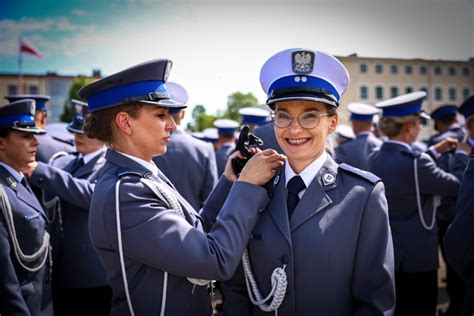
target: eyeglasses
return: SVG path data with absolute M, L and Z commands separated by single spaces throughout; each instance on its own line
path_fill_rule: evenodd
M 313 110 L 304 112 L 295 117 L 284 111 L 277 110 L 272 113 L 272 117 L 273 123 L 276 127 L 281 128 L 286 128 L 290 126 L 293 122 L 295 118 L 296 118 L 300 126 L 305 129 L 312 129 L 318 126 L 320 121 L 321 117 L 334 115 L 330 113 L 325 113 L 323 114 L 317 111 Z

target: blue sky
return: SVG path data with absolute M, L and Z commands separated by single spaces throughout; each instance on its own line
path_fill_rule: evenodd
M 225 108 L 228 95 L 236 91 L 253 92 L 263 104 L 265 97 L 259 85 L 259 70 L 266 59 L 278 51 L 292 47 L 302 47 L 325 51 L 337 55 L 357 53 L 361 56 L 466 60 L 474 55 L 474 20 L 472 0 L 296 0 L 292 1 L 272 0 L 237 1 L 227 0 L 200 1 L 196 0 L 181 1 L 125 0 L 118 1 L 2 0 L 0 4 L 0 71 L 17 72 L 18 37 L 22 35 L 35 44 L 45 56 L 42 60 L 26 55 L 22 56 L 24 72 L 41 73 L 52 71 L 67 75 L 91 74 L 92 69 L 100 69 L 105 75 L 150 59 L 167 57 L 175 63 L 169 80 L 181 83 L 188 91 L 190 98 L 189 105 L 204 104 L 210 113 Z

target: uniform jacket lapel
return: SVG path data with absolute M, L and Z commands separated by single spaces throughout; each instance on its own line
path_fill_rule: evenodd
M 84 179 L 94 172 L 104 164 L 105 160 L 103 159 L 105 152 L 105 150 L 98 154 L 92 159 L 77 170 L 73 172 L 74 177 L 80 178 Z
M 290 220 L 290 229 L 293 231 L 310 219 L 315 215 L 330 206 L 333 202 L 327 192 L 336 187 L 337 179 L 337 172 L 338 166 L 329 155 L 326 161 L 304 194 L 297 206 Z
M 273 192 L 273 197 L 270 202 L 267 208 L 268 208 L 270 216 L 272 217 L 278 227 L 291 246 L 291 235 L 288 214 L 286 198 L 287 193 L 286 195 L 284 168 L 282 168 L 279 175 L 275 177 L 273 184 L 274 191 Z
M 15 180 L 13 181 L 8 181 L 4 180 L 5 183 L 9 184 L 9 188 L 11 188 L 15 193 L 18 199 L 30 206 L 39 212 L 45 217 L 46 216 L 42 207 L 35 196 L 26 188 L 20 183 Z M 12 175 L 4 168 L 0 165 L 0 177 L 4 179 L 9 178 L 14 179 Z

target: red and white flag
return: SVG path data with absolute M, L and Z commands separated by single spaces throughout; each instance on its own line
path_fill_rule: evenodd
M 20 54 L 23 53 L 25 53 L 33 55 L 37 57 L 38 58 L 42 58 L 43 56 L 43 54 L 30 42 L 23 38 L 20 38 L 20 44 L 19 48 Z

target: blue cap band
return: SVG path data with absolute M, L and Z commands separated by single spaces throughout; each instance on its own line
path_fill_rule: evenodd
M 36 110 L 40 111 L 44 111 L 48 110 L 46 108 L 46 101 L 39 100 L 35 100 L 36 106 Z
M 178 113 L 185 108 L 169 108 L 168 110 L 170 115 L 173 115 Z
M 273 90 L 284 89 L 288 89 L 292 87 L 302 87 L 319 88 L 324 89 L 329 91 L 336 97 L 336 101 L 339 101 L 340 96 L 336 89 L 328 82 L 320 78 L 309 76 L 302 75 L 298 76 L 294 75 L 295 76 L 288 76 L 281 78 L 277 80 L 272 84 L 268 90 L 269 95 Z M 301 77 L 299 82 L 295 82 L 295 77 Z M 301 78 L 306 78 L 306 81 L 304 83 Z
M 257 116 L 249 116 L 243 115 L 242 118 L 242 123 L 245 124 L 262 124 L 266 122 L 267 122 L 267 117 Z
M 124 99 L 132 97 L 138 97 L 145 96 L 152 92 L 162 93 L 166 93 L 168 92 L 164 81 L 158 80 L 160 81 L 150 81 L 136 82 L 114 87 L 112 88 L 99 91 L 88 96 L 88 100 L 89 110 L 92 111 L 101 109 L 124 103 Z
M 418 103 L 420 104 L 412 104 L 412 105 L 395 108 L 383 108 L 383 116 L 404 116 L 421 113 L 422 107 L 422 103 Z
M 23 124 L 33 126 L 35 125 L 34 116 L 33 116 L 29 114 L 15 114 L 17 115 L 13 115 L 0 117 L 0 127 L 3 128 L 17 127 L 14 122 L 19 122 Z
M 372 121 L 374 115 L 372 114 L 368 115 L 364 115 L 360 114 L 351 113 L 351 117 L 350 120 L 357 121 Z
M 236 128 L 218 128 L 218 134 L 223 135 L 233 134 L 236 130 Z
M 450 107 L 446 107 L 440 108 L 434 111 L 430 116 L 434 119 L 436 120 L 446 116 L 452 115 L 451 116 L 456 114 L 457 112 L 457 108 L 454 106 L 448 106 Z

